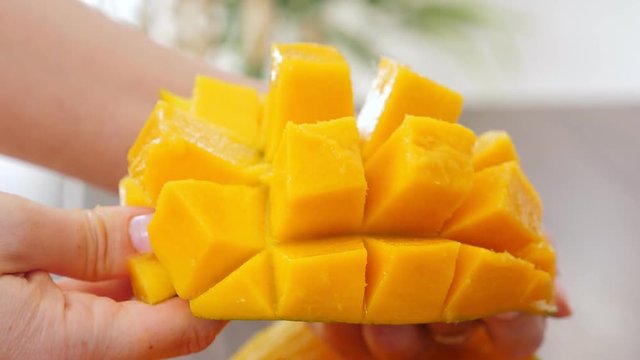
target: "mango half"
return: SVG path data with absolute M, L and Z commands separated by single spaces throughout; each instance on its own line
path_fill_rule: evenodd
M 370 95 L 356 122 L 348 64 L 335 48 L 312 44 L 274 45 L 270 87 L 264 107 L 254 90 L 203 77 L 197 78 L 193 99 L 177 99 L 164 94 L 129 153 L 129 174 L 121 184 L 124 204 L 156 207 L 149 231 L 154 254 L 143 262 L 132 262 L 134 289 L 143 299 L 153 303 L 168 297 L 167 281 L 183 299 L 187 299 L 195 316 L 212 319 L 281 319 L 307 321 L 394 324 L 465 321 L 508 311 L 548 314 L 554 311 L 555 252 L 542 232 L 542 201 L 520 166 L 511 138 L 504 131 L 477 135 L 456 122 L 462 108 L 461 96 L 390 59 L 383 59 Z M 163 286 L 158 286 L 157 276 L 163 276 Z

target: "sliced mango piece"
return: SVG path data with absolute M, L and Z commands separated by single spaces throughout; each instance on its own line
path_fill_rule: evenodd
M 231 360 L 283 360 L 287 359 L 294 360 L 298 359 L 311 360 L 346 360 L 325 343 L 318 338 L 305 323 L 297 322 L 278 321 L 267 327 L 256 334 L 243 345 L 233 356 Z
M 475 173 L 473 187 L 468 196 L 447 222 L 442 231 L 442 236 L 472 245 L 480 246 L 498 251 L 509 251 L 513 253 L 538 239 L 540 230 L 542 213 L 542 203 L 537 193 L 522 171 L 517 162 L 511 161 Z
M 214 286 L 199 296 L 190 301 L 190 308 L 193 314 L 198 317 L 212 319 L 270 319 L 275 317 L 274 307 L 275 299 L 273 279 L 273 271 L 270 255 L 266 250 L 250 259 Z
M 508 133 L 504 131 L 493 130 L 482 133 L 477 139 L 473 151 L 473 163 L 475 171 L 479 171 L 483 169 L 510 161 L 518 161 L 518 156 L 514 145 Z
M 456 122 L 462 110 L 463 100 L 461 95 L 433 81 L 414 72 L 408 67 L 388 58 L 382 58 L 379 64 L 378 72 L 358 117 L 359 126 L 363 131 L 368 139 L 363 148 L 363 155 L 365 159 L 369 158 L 391 135 L 402 122 L 406 115 L 412 115 L 430 117 L 450 122 Z
M 521 310 L 537 314 L 544 313 L 550 314 L 556 311 L 554 288 L 553 279 L 549 273 L 541 270 L 535 270 L 532 276 L 532 279 L 528 290 L 523 298 Z
M 216 125 L 229 129 L 236 139 L 243 143 L 254 146 L 258 146 L 258 138 L 259 120 L 261 108 L 258 92 L 252 87 L 229 83 L 213 78 L 201 75 L 196 77 L 193 93 L 193 111 L 199 118 Z
M 119 201 L 121 206 L 134 206 L 147 207 L 151 206 L 151 202 L 148 198 L 140 184 L 134 179 L 129 176 L 124 176 L 119 182 Z
M 267 98 L 266 115 L 266 152 L 267 158 L 272 158 L 279 144 L 282 132 L 287 122 L 302 123 L 310 123 L 350 116 L 354 116 L 354 108 L 349 66 L 343 56 L 333 47 L 314 44 L 300 43 L 296 44 L 275 44 L 272 49 L 272 64 L 269 93 Z
M 175 291 L 168 273 L 152 253 L 147 253 L 134 256 L 128 260 L 128 265 L 133 293 L 136 298 L 148 304 L 155 304 L 164 301 L 176 295 Z
M 168 90 L 164 89 L 160 91 L 160 100 L 168 103 L 183 111 L 187 112 L 191 111 L 192 103 L 190 99 L 181 96 L 171 92 Z
M 246 168 L 259 162 L 260 156 L 257 150 L 231 140 L 227 130 L 199 120 L 193 115 L 178 109 L 173 105 L 160 101 L 156 106 L 146 124 L 129 152 L 129 174 L 140 183 L 153 204 L 164 183 L 172 180 L 193 179 L 206 180 L 229 184 L 254 184 L 259 180 L 247 173 Z
M 312 237 L 351 233 L 360 228 L 362 222 L 367 185 L 360 155 L 356 125 L 352 117 L 312 124 L 287 124 L 282 143 L 276 156 L 271 191 L 271 206 L 270 217 L 272 233 L 276 239 L 283 241 L 303 237 Z M 300 149 L 314 149 L 311 151 L 300 151 Z
M 238 185 L 222 185 L 210 182 L 193 180 L 172 181 L 165 184 L 159 197 L 155 213 L 149 225 L 149 237 L 155 254 L 168 271 L 179 296 L 188 299 L 195 297 L 211 287 L 248 259 L 263 249 L 265 245 L 264 220 L 265 202 L 264 189 Z
M 395 239 L 387 240 L 367 238 L 365 244 L 368 253 L 365 322 L 387 324 L 425 323 L 440 321 L 446 297 L 454 275 L 460 243 L 447 240 L 426 240 L 422 239 L 402 240 Z
M 459 252 L 455 275 L 448 296 L 443 314 L 443 318 L 447 321 L 460 321 L 493 315 L 501 312 L 523 310 L 523 300 L 535 278 L 535 270 L 532 264 L 506 253 L 496 253 L 483 248 L 466 245 L 462 245 Z
M 314 321 L 330 321 L 354 323 L 362 321 L 362 315 L 365 281 L 365 273 L 367 254 L 361 237 L 349 238 L 324 239 L 317 241 L 279 245 L 274 248 L 274 260 L 277 301 L 276 317 L 293 320 Z
M 555 251 L 547 239 L 541 236 L 537 241 L 531 243 L 514 254 L 518 257 L 530 262 L 536 266 L 536 268 L 540 269 L 550 274 L 551 278 L 555 276 L 556 260 L 556 256 Z
M 436 236 L 443 224 L 462 202 L 472 186 L 473 172 L 471 161 L 471 152 L 475 137 L 472 131 L 459 125 L 424 117 L 407 116 L 403 123 L 373 157 L 366 161 L 365 170 L 369 190 L 367 195 L 364 226 L 368 232 L 377 233 L 414 236 Z

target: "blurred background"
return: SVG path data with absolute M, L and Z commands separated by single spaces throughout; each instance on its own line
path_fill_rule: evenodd
M 640 311 L 640 221 L 640 23 L 640 2 L 633 0 L 546 0 L 513 2 L 508 0 L 463 1 L 363 0 L 324 1 L 320 0 L 98 0 L 85 1 L 116 20 L 139 27 L 156 41 L 188 51 L 228 71 L 264 77 L 271 41 L 318 41 L 338 46 L 350 60 L 357 104 L 361 104 L 374 74 L 378 55 L 391 56 L 463 94 L 467 103 L 461 122 L 477 131 L 499 128 L 508 130 L 516 142 L 524 167 L 545 202 L 544 222 L 555 240 L 559 256 L 560 276 L 568 291 L 575 312 L 571 320 L 549 321 L 549 331 L 540 355 L 544 359 L 634 359 L 639 357 Z M 0 156 L 0 191 L 15 193 L 49 205 L 74 208 L 117 203 L 116 196 L 53 172 Z M 211 348 L 191 359 L 224 359 L 261 324 L 236 322 L 229 327 Z

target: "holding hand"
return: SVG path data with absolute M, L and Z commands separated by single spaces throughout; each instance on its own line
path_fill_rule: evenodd
M 211 343 L 224 326 L 224 322 L 208 321 L 193 317 L 186 302 L 177 298 L 153 306 L 130 300 L 131 290 L 127 275 L 127 258 L 136 252 L 129 239 L 128 231 L 130 218 L 150 212 L 143 208 L 99 207 L 93 210 L 69 211 L 45 207 L 13 195 L 0 193 L 0 334 L 0 353 L 10 359 L 61 358 L 69 359 L 98 358 L 120 359 L 153 358 L 176 356 L 202 350 Z M 78 280 L 64 279 L 57 283 L 52 280 L 50 272 Z

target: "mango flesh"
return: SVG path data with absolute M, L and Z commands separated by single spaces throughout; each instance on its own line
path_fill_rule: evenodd
M 205 318 L 215 318 L 226 319 L 230 318 L 243 319 L 253 319 L 257 318 L 264 319 L 275 318 L 274 306 L 275 300 L 271 254 L 264 250 L 247 261 L 222 280 L 202 294 L 190 301 L 190 309 L 195 316 Z
M 354 232 L 360 228 L 362 222 L 367 186 L 360 154 L 358 134 L 354 118 L 344 118 L 315 124 L 287 124 L 280 147 L 275 157 L 270 197 L 271 203 L 270 213 L 271 231 L 275 239 L 284 240 L 336 235 Z M 314 150 L 307 152 L 299 151 L 306 148 Z
M 151 206 L 151 202 L 145 193 L 139 182 L 129 176 L 124 176 L 119 182 L 119 197 L 121 206 L 132 206 L 147 207 Z
M 272 47 L 272 62 L 269 92 L 267 98 L 265 123 L 266 143 L 266 156 L 270 160 L 278 148 L 283 130 L 288 122 L 301 123 L 310 123 L 340 118 L 354 115 L 354 108 L 349 66 L 345 59 L 335 48 L 315 44 L 300 43 L 296 44 L 277 44 Z
M 233 355 L 232 360 L 250 360 L 254 359 L 267 360 L 298 359 L 313 360 L 348 360 L 324 342 L 311 330 L 307 324 L 296 322 L 278 321 L 262 330 L 244 343 L 240 349 Z M 508 359 L 494 345 L 484 328 L 480 328 L 471 334 L 470 338 L 461 346 L 449 346 L 436 343 L 430 344 L 429 349 L 420 355 L 416 360 L 444 359 L 451 360 L 504 360 Z M 534 360 L 533 356 L 522 360 Z
M 473 187 L 464 201 L 457 209 L 445 225 L 442 231 L 444 237 L 470 244 L 487 248 L 497 251 L 509 251 L 513 253 L 538 239 L 541 225 L 542 209 L 542 203 L 537 193 L 522 171 L 518 163 L 511 161 L 476 172 L 474 176 Z
M 370 238 L 365 240 L 368 254 L 365 321 L 384 324 L 425 323 L 440 321 L 445 302 L 455 271 L 460 243 L 447 240 L 429 240 L 415 239 L 403 240 L 393 239 L 386 240 Z
M 155 304 L 168 299 L 176 295 L 175 291 L 168 273 L 153 254 L 141 254 L 133 257 L 128 260 L 128 267 L 130 275 L 133 294 L 137 298 L 149 304 Z
M 555 253 L 540 231 L 542 211 L 540 199 L 520 168 L 497 139 L 505 138 L 482 135 L 478 141 L 472 131 L 453 123 L 463 103 L 456 94 L 386 59 L 386 87 L 393 95 L 383 103 L 375 130 L 377 140 L 360 138 L 354 120 L 348 66 L 336 49 L 308 44 L 276 45 L 272 78 L 265 111 L 255 117 L 235 108 L 231 100 L 214 107 L 213 95 L 225 88 L 235 99 L 255 97 L 244 92 L 235 93 L 231 84 L 197 82 L 193 100 L 176 98 L 159 103 L 129 153 L 129 196 L 139 189 L 156 212 L 149 229 L 154 253 L 180 297 L 190 300 L 192 312 L 200 317 L 215 319 L 281 319 L 398 324 L 470 320 L 510 310 L 544 314 L 553 312 Z M 196 115 L 195 101 L 202 111 L 211 111 L 229 119 L 236 113 L 251 124 L 207 120 Z M 267 144 L 266 155 L 259 144 L 248 145 L 241 129 L 259 129 L 256 143 Z M 375 148 L 369 157 L 361 156 L 362 145 Z M 406 109 L 417 109 L 428 115 L 413 115 Z
M 205 180 L 233 184 L 251 184 L 258 183 L 258 179 L 246 170 L 259 162 L 259 154 L 257 150 L 230 140 L 228 131 L 199 120 L 193 115 L 183 111 L 170 104 L 160 101 L 155 107 L 149 119 L 129 152 L 129 175 L 138 181 L 153 204 L 165 183 L 172 180 L 189 179 Z
M 149 235 L 154 253 L 166 268 L 180 297 L 190 299 L 202 293 L 226 276 L 245 261 L 263 249 L 265 242 L 264 218 L 265 200 L 264 189 L 238 185 L 222 185 L 210 182 L 193 180 L 183 180 L 166 183 L 160 194 L 156 210 L 149 225 Z
M 193 94 L 192 109 L 197 117 L 205 121 L 230 130 L 234 139 L 242 143 L 254 146 L 258 145 L 259 120 L 261 108 L 258 92 L 253 88 L 246 86 L 231 84 L 217 79 L 204 76 L 197 76 L 195 82 Z
M 192 101 L 189 99 L 176 94 L 168 90 L 164 89 L 160 91 L 159 99 L 183 111 L 188 112 L 192 109 Z
M 366 231 L 372 233 L 393 234 L 415 236 L 432 236 L 437 235 L 443 224 L 466 197 L 472 186 L 473 174 L 471 159 L 471 151 L 475 138 L 473 132 L 459 125 L 424 117 L 407 116 L 402 124 L 382 147 L 365 164 L 368 190 L 364 226 Z
M 406 115 L 430 117 L 450 122 L 456 122 L 462 111 L 463 100 L 461 95 L 435 82 L 412 71 L 409 67 L 387 58 L 382 58 L 378 67 L 378 73 L 370 89 L 362 109 L 358 117 L 359 126 L 365 133 L 368 138 L 363 149 L 363 155 L 365 159 L 371 157 L 403 121 Z
M 518 157 L 517 152 L 509 134 L 504 131 L 493 130 L 482 133 L 477 139 L 473 149 L 473 163 L 475 171 L 479 171 L 485 168 L 501 164 L 510 161 L 518 161 Z

